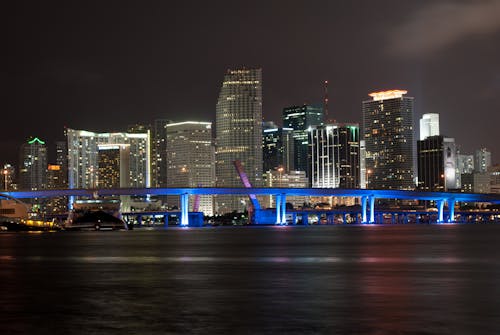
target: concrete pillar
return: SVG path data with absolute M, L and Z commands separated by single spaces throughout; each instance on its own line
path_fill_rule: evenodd
M 374 196 L 370 196 L 369 198 L 370 204 L 370 218 L 369 223 L 375 223 L 375 212 L 374 208 L 375 202 L 375 198 Z
M 276 195 L 275 199 L 276 211 L 276 219 L 275 223 L 277 224 L 281 224 L 281 213 L 282 215 L 281 207 L 282 203 L 281 199 L 281 195 Z
M 286 224 L 286 194 L 282 194 L 281 197 L 281 224 Z
M 186 193 L 180 195 L 181 211 L 181 226 L 186 227 L 189 225 L 189 195 Z
M 448 199 L 449 217 L 448 222 L 454 222 L 455 214 L 455 200 L 453 199 Z
M 169 217 L 168 213 L 165 213 L 164 216 L 164 227 L 167 228 L 168 226 Z
M 364 196 L 362 198 L 361 196 L 362 213 L 362 223 L 367 223 L 367 198 L 368 197 Z
M 444 221 L 444 201 L 446 200 L 442 199 L 437 201 L 438 213 L 438 218 L 437 222 L 439 223 L 443 223 Z

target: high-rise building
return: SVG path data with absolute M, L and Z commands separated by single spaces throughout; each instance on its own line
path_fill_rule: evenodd
M 446 191 L 458 189 L 456 174 L 456 151 L 455 140 L 452 138 L 447 138 L 443 136 L 429 136 L 423 140 L 417 141 L 418 173 L 418 188 L 427 191 Z
M 359 156 L 360 158 L 359 135 L 359 125 L 355 124 L 327 124 L 329 125 L 313 126 L 309 131 L 309 153 L 311 168 L 310 185 L 315 188 L 360 188 L 360 183 L 359 177 L 360 175 Z
M 68 168 L 67 147 L 67 142 L 65 141 L 57 141 L 56 144 L 56 165 L 60 166 L 60 169 L 61 179 L 59 183 L 62 187 L 63 188 L 67 187 Z
M 300 106 L 292 106 L 283 109 L 283 127 L 293 129 L 293 136 L 295 141 L 294 148 L 294 169 L 300 171 L 305 171 L 310 180 L 310 173 L 308 161 L 308 130 L 314 126 L 319 126 L 323 124 L 323 108 L 319 106 L 305 105 Z
M 263 137 L 263 170 L 265 172 L 279 169 L 283 169 L 285 171 L 289 171 L 294 170 L 294 145 L 293 130 L 290 128 L 268 127 L 264 124 Z
M 458 172 L 459 174 L 472 173 L 474 170 L 474 157 L 473 155 L 459 154 L 457 156 L 457 166 Z
M 488 170 L 491 166 L 491 153 L 488 149 L 484 148 L 475 151 L 474 159 L 475 161 L 474 168 L 475 166 L 475 172 L 478 172 L 483 173 L 488 171 Z
M 164 119 L 155 119 L 153 125 L 151 137 L 152 144 L 151 145 L 151 163 L 152 185 L 154 187 L 167 187 L 167 166 L 166 164 L 167 160 L 166 156 L 167 154 L 166 125 L 172 121 Z
M 209 122 L 201 122 L 186 121 L 186 122 L 172 123 L 166 124 L 167 161 L 167 187 L 211 187 L 215 186 L 215 153 L 212 136 L 212 124 Z M 213 196 L 209 195 L 203 195 L 198 198 L 199 207 L 198 210 L 203 212 L 207 215 L 213 215 Z M 169 205 L 173 200 L 178 207 L 178 197 L 169 198 Z M 190 204 L 194 206 L 195 202 L 195 197 L 191 197 Z
M 47 149 L 45 142 L 36 137 L 35 137 L 22 144 L 20 152 L 19 183 L 22 190 L 38 190 L 46 188 L 47 184 Z
M 370 172 L 368 184 L 370 189 L 398 189 L 409 190 L 415 188 L 414 175 L 413 121 L 413 98 L 404 96 L 408 92 L 403 90 L 390 90 L 392 91 L 375 92 L 368 95 L 373 99 L 362 102 L 363 116 L 364 139 L 366 144 L 366 170 Z
M 129 172 L 130 170 L 130 144 L 98 144 L 98 157 L 97 161 L 98 169 L 98 175 L 97 182 L 99 188 L 113 188 L 128 187 L 130 180 Z
M 433 136 L 439 136 L 440 134 L 439 123 L 439 114 L 435 113 L 426 113 L 428 114 L 423 114 L 422 118 L 420 120 L 420 140 L 424 140 L 428 137 Z
M 128 185 L 131 187 L 150 187 L 150 133 L 98 133 L 81 130 L 76 130 L 67 128 L 66 133 L 68 144 L 68 184 L 69 188 L 93 188 L 98 186 L 98 170 L 99 166 L 98 157 L 99 145 L 109 144 L 122 145 L 129 145 L 130 149 L 129 167 L 128 176 L 129 180 Z
M 305 171 L 295 171 L 267 170 L 264 174 L 265 187 L 292 188 L 307 188 L 309 183 Z M 303 207 L 303 204 L 309 202 L 309 196 L 287 196 L 286 202 L 291 204 L 295 208 Z M 275 196 L 264 196 L 264 207 L 271 208 L 276 208 L 276 200 Z
M 261 69 L 238 69 L 227 71 L 223 81 L 216 107 L 216 165 L 217 187 L 242 187 L 241 181 L 232 163 L 237 160 L 241 162 L 251 184 L 258 187 L 262 185 L 262 73 Z M 240 197 L 220 196 L 217 200 L 217 212 L 224 213 L 244 209 L 244 203 Z

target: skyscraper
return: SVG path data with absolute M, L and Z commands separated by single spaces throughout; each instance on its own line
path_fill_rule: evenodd
M 314 126 L 318 126 L 323 124 L 323 111 L 322 107 L 309 105 L 304 105 L 302 106 L 292 106 L 283 109 L 283 127 L 289 128 L 293 129 L 293 136 L 295 141 L 294 156 L 294 170 L 305 171 L 310 180 L 310 167 L 308 163 L 308 130 Z
M 474 157 L 475 163 L 474 161 L 475 172 L 483 173 L 488 171 L 492 164 L 491 161 L 491 153 L 488 149 L 484 148 L 482 148 L 475 151 Z
M 432 136 L 436 136 L 440 135 L 439 122 L 439 114 L 435 113 L 429 113 L 427 114 L 423 114 L 422 118 L 420 120 L 420 140 L 425 140 L 427 137 Z
M 128 177 L 130 187 L 150 187 L 150 133 L 98 133 L 81 130 L 76 130 L 67 128 L 66 132 L 68 143 L 68 184 L 69 188 L 90 188 L 97 187 L 98 183 L 98 147 L 103 144 L 130 145 L 130 152 Z
M 373 99 L 362 102 L 364 137 L 366 148 L 366 169 L 370 172 L 368 183 L 370 189 L 415 189 L 413 161 L 414 157 L 413 140 L 413 98 L 403 96 L 408 92 L 403 90 L 390 90 L 392 91 L 375 92 L 368 95 Z
M 236 159 L 241 162 L 249 179 L 253 186 L 262 186 L 262 180 L 262 73 L 261 69 L 238 69 L 227 71 L 220 92 L 216 107 L 216 165 L 217 187 L 241 187 L 242 185 L 233 163 Z M 218 213 L 223 213 L 235 210 L 243 210 L 244 202 L 236 197 L 219 196 L 217 200 Z
M 356 124 L 328 124 L 320 126 L 313 126 L 309 132 L 309 153 L 311 169 L 310 183 L 312 187 L 319 188 L 359 188 L 360 184 L 360 168 L 359 126 Z
M 456 148 L 454 139 L 441 136 L 428 136 L 423 140 L 417 141 L 418 173 L 418 188 L 427 191 L 446 191 L 459 188 L 458 181 L 456 177 Z
M 286 171 L 294 170 L 294 147 L 293 130 L 290 128 L 269 127 L 263 130 L 263 171 L 265 172 L 279 169 L 280 168 Z
M 130 145 L 126 144 L 98 144 L 98 157 L 97 161 L 98 169 L 98 188 L 113 188 L 128 187 L 130 180 L 129 174 L 130 168 Z
M 47 148 L 44 141 L 40 140 L 37 136 L 22 144 L 20 151 L 19 179 L 20 189 L 25 190 L 38 190 L 46 188 L 47 184 Z
M 167 187 L 213 187 L 215 184 L 215 154 L 212 137 L 212 124 L 209 122 L 203 122 L 186 121 L 186 122 L 172 123 L 166 124 L 167 168 Z M 199 197 L 199 210 L 205 213 L 205 215 L 213 215 L 213 196 L 209 195 L 204 195 Z M 178 197 L 169 197 L 169 205 L 173 200 L 178 206 Z M 194 197 L 191 197 L 190 204 L 194 205 Z
M 65 141 L 57 141 L 56 144 L 56 164 L 54 165 L 59 165 L 61 170 L 61 179 L 59 182 L 61 186 L 66 187 L 67 187 L 68 168 L 67 149 L 67 142 Z
M 153 187 L 166 187 L 167 183 L 167 167 L 166 163 L 167 159 L 166 156 L 167 154 L 166 125 L 172 121 L 164 119 L 155 119 L 153 125 L 151 137 L 151 169 L 152 181 L 151 183 Z

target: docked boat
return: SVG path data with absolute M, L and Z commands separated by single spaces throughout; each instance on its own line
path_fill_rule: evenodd
M 112 199 L 102 200 L 99 199 L 95 200 L 78 200 L 73 204 L 73 208 L 70 212 L 64 226 L 65 230 L 76 230 L 91 229 L 95 230 L 108 229 L 114 230 L 123 229 L 127 229 L 127 224 L 121 219 L 120 204 L 120 200 Z

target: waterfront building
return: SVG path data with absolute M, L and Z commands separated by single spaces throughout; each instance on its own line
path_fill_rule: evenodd
M 457 165 L 458 173 L 463 174 L 468 173 L 472 173 L 474 170 L 474 157 L 473 155 L 459 154 L 457 156 Z
M 371 172 L 369 176 L 369 189 L 395 189 L 410 190 L 415 188 L 414 175 L 413 122 L 413 98 L 405 96 L 408 91 L 400 90 L 387 91 L 370 93 L 371 100 L 362 102 L 364 138 L 366 146 L 366 169 Z
M 262 158 L 262 73 L 261 69 L 243 69 L 228 70 L 225 75 L 219 95 L 216 107 L 216 174 L 218 187 L 241 187 L 242 184 L 234 166 L 234 161 L 240 161 L 252 185 L 258 187 L 262 185 L 262 171 L 263 167 Z M 221 196 L 217 198 L 217 212 L 226 213 L 235 210 L 243 211 L 244 207 L 241 197 Z
M 0 192 L 3 191 L 9 191 L 15 190 L 17 189 L 17 185 L 15 183 L 15 176 L 16 178 L 15 170 L 14 166 L 10 164 L 6 163 L 3 167 L 2 172 L 2 177 L 0 181 Z
M 264 187 L 303 188 L 307 188 L 309 182 L 305 172 L 303 171 L 289 171 L 269 170 L 264 173 Z M 295 208 L 299 208 L 303 206 L 303 204 L 309 202 L 309 196 L 287 196 L 286 201 Z M 276 208 L 276 200 L 274 196 L 263 196 L 264 200 L 263 207 L 272 208 Z
M 56 144 L 56 161 L 55 165 L 61 166 L 60 167 L 60 172 L 61 178 L 59 182 L 63 187 L 63 188 L 67 187 L 68 183 L 67 184 L 68 172 L 68 167 L 67 146 L 67 142 L 65 141 L 57 141 Z
M 38 190 L 46 188 L 47 184 L 47 148 L 44 141 L 43 141 L 37 137 L 35 137 L 22 144 L 20 151 L 19 180 L 19 186 L 21 190 Z
M 281 128 L 277 127 L 273 124 L 265 123 L 263 131 L 263 171 L 265 172 L 273 170 L 281 169 L 285 171 L 289 171 L 294 170 L 294 146 L 293 129 L 289 128 Z
M 440 135 L 438 136 L 428 136 L 423 140 L 417 141 L 418 175 L 418 188 L 427 191 L 444 191 L 455 190 L 459 188 L 456 176 L 456 148 L 454 138 L 447 138 Z
M 319 126 L 323 124 L 323 108 L 319 106 L 307 105 L 300 106 L 292 106 L 284 108 L 282 113 L 283 119 L 283 127 L 293 129 L 293 136 L 295 141 L 294 146 L 294 170 L 305 171 L 309 179 L 310 177 L 310 171 L 308 170 L 310 167 L 308 156 L 308 130 L 314 126 Z
M 67 177 L 64 170 L 62 165 L 57 164 L 49 164 L 47 167 L 47 189 L 63 189 L 67 188 L 67 182 L 66 184 Z M 44 203 L 46 212 L 49 213 L 62 213 L 66 212 L 67 208 L 67 197 L 53 197 L 51 198 L 47 198 Z
M 426 113 L 428 114 L 423 114 L 422 118 L 420 120 L 420 141 L 424 140 L 428 137 L 433 136 L 439 136 L 440 134 L 439 121 L 439 114 L 435 113 Z
M 167 144 L 166 125 L 172 121 L 163 119 L 154 120 L 151 137 L 152 144 L 151 145 L 151 166 L 152 182 L 152 186 L 157 187 L 166 187 L 167 183 L 167 164 L 166 166 L 167 158 Z
M 495 165 L 491 167 L 490 174 L 491 178 L 490 183 L 490 192 L 500 194 L 500 165 Z
M 98 147 L 98 160 L 97 158 L 98 174 L 97 183 L 99 188 L 113 188 L 128 187 L 130 182 L 129 172 L 130 170 L 130 144 L 99 144 Z
M 462 174 L 462 192 L 479 193 L 491 193 L 491 177 L 490 173 L 486 172 L 475 172 L 471 173 Z
M 359 124 L 328 124 L 328 125 L 314 126 L 309 130 L 309 145 L 310 169 L 311 173 L 309 178 L 312 188 L 360 188 L 360 169 Z
M 215 151 L 212 138 L 212 126 L 211 122 L 203 122 L 186 121 L 186 122 L 172 123 L 166 124 L 167 170 L 167 187 L 215 187 Z M 205 215 L 213 215 L 214 211 L 213 196 L 207 195 L 201 195 L 197 200 L 191 196 L 190 203 L 193 207 L 198 201 L 198 210 L 204 212 Z M 178 197 L 168 197 L 169 205 L 179 206 L 179 201 Z
M 474 165 L 475 169 L 475 172 L 483 173 L 488 171 L 488 170 L 491 166 L 491 153 L 488 149 L 484 148 L 482 148 L 475 151 L 474 159 L 475 161 Z
M 150 135 L 149 131 L 145 133 L 99 133 L 82 130 L 76 130 L 67 128 L 66 132 L 68 147 L 68 184 L 69 188 L 92 188 L 98 186 L 98 159 L 99 145 L 111 144 L 118 145 L 129 145 L 130 151 L 128 177 L 128 185 L 131 187 L 150 187 Z
M 368 187 L 368 180 L 369 174 L 367 169 L 366 168 L 366 145 L 364 140 L 360 140 L 360 188 L 365 189 L 369 188 Z

